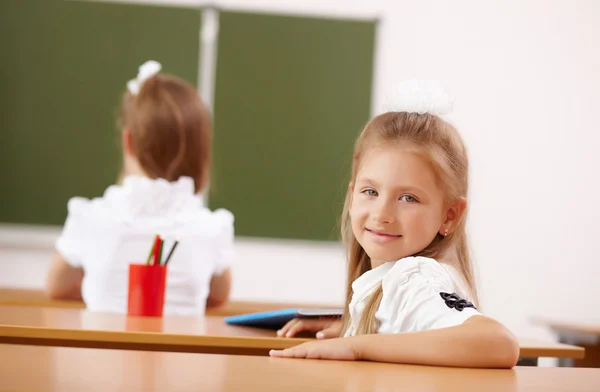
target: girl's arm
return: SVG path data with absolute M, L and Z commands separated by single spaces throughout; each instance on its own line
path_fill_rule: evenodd
M 81 286 L 84 274 L 83 269 L 70 266 L 63 258 L 60 253 L 56 252 L 51 262 L 46 281 L 45 293 L 52 299 L 77 300 L 82 300 L 81 291 Z
M 397 334 L 364 335 L 351 338 L 359 359 L 383 362 L 464 367 L 501 368 L 510 368 L 516 365 L 519 355 L 520 348 L 517 340 L 504 326 L 492 319 L 482 316 L 473 316 L 460 325 L 452 327 L 415 333 Z
M 230 294 L 231 288 L 231 271 L 228 267 L 222 274 L 218 275 L 213 275 L 210 282 L 210 286 L 209 293 L 206 304 L 207 307 L 217 307 L 223 305 L 228 299 Z
M 334 339 L 307 343 L 281 351 L 272 351 L 270 355 L 278 357 L 312 358 L 346 360 L 365 360 L 408 364 L 486 368 L 510 368 L 516 365 L 519 355 L 519 346 L 517 340 L 503 325 L 492 319 L 482 316 L 473 316 L 460 325 L 452 327 L 411 333 L 395 334 L 376 334 Z

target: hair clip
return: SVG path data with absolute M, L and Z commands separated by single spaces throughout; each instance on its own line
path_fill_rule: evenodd
M 387 96 L 383 106 L 384 112 L 403 112 L 423 114 L 427 113 L 435 115 L 442 115 L 450 113 L 453 108 L 453 99 L 445 87 L 439 82 L 432 80 L 406 80 L 397 85 Z
M 139 67 L 137 77 L 127 82 L 127 87 L 129 92 L 134 95 L 138 94 L 144 82 L 158 73 L 162 69 L 161 64 L 153 60 L 147 61 Z

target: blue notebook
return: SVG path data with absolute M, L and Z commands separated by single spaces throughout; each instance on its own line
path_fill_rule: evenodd
M 281 329 L 286 323 L 295 318 L 309 318 L 332 317 L 341 317 L 343 312 L 343 308 L 317 308 L 311 309 L 289 308 L 279 310 L 239 315 L 225 317 L 225 322 L 232 325 L 236 325 L 256 327 L 271 329 Z

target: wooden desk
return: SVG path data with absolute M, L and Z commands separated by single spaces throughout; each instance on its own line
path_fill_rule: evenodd
M 210 316 L 203 318 L 193 318 L 177 316 L 167 316 L 160 318 L 129 317 L 125 315 L 93 313 L 85 310 L 72 309 L 0 306 L 0 343 L 26 344 L 98 348 L 111 348 L 162 351 L 257 355 L 267 355 L 269 349 L 287 348 L 309 340 L 276 338 L 274 331 L 225 325 L 222 317 Z M 548 343 L 524 338 L 521 342 L 521 358 L 549 357 L 568 358 L 584 358 L 584 349 L 564 344 Z
M 86 349 L 78 348 L 55 348 L 34 346 L 0 345 L 0 378 L 3 390 L 20 391 L 111 391 L 115 390 L 134 391 L 267 391 L 394 391 L 398 390 L 417 391 L 501 391 L 505 392 L 562 391 L 597 391 L 600 384 L 600 369 L 548 368 L 517 368 L 510 370 L 445 368 L 377 363 L 285 359 L 250 356 L 238 356 Z
M 138 317 L 116 314 L 95 313 L 79 309 L 0 306 L 0 343 L 27 344 L 35 345 L 138 350 L 229 354 L 268 355 L 268 350 L 287 348 L 301 343 L 309 339 L 285 338 L 277 338 L 274 331 L 228 325 L 223 321 L 223 317 L 211 316 L 200 318 L 177 316 L 166 316 L 162 318 Z
M 538 318 L 533 321 L 537 324 L 544 325 L 550 328 L 558 335 L 561 342 L 568 344 L 575 344 L 584 347 L 586 353 L 585 358 L 573 360 L 566 359 L 560 361 L 560 366 L 591 367 L 600 368 L 600 320 L 595 322 L 589 321 L 563 321 Z
M 532 339 L 524 339 L 519 339 L 520 349 L 520 358 L 527 358 L 549 357 L 556 358 L 578 358 L 576 359 L 584 358 L 586 352 L 584 348 L 573 345 L 543 341 Z
M 40 290 L 24 289 L 0 288 L 0 305 L 25 306 L 47 307 L 70 308 L 86 308 L 85 304 L 81 301 L 76 301 L 54 300 L 47 298 L 44 292 Z M 206 315 L 226 316 L 267 311 L 288 308 L 304 308 L 325 307 L 330 308 L 343 306 L 341 305 L 324 305 L 289 303 L 279 303 L 240 301 L 232 301 L 218 307 L 211 307 L 206 309 Z

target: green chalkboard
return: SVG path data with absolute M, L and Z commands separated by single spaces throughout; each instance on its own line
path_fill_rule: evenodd
M 215 93 L 213 173 L 210 188 L 209 203 L 212 208 L 226 207 L 236 215 L 236 234 L 245 236 L 328 240 L 337 238 L 337 224 L 345 190 L 354 138 L 369 117 L 375 31 L 375 22 L 255 14 L 221 11 Z M 200 10 L 152 6 L 54 0 L 2 0 L 0 4 L 0 131 L 0 160 L 2 166 L 0 202 L 0 222 L 35 224 L 63 224 L 66 213 L 66 201 L 73 196 L 99 197 L 105 188 L 115 181 L 120 165 L 119 139 L 115 124 L 116 111 L 127 80 L 135 76 L 139 65 L 148 58 L 160 61 L 166 71 L 197 84 Z
M 328 240 L 338 238 L 337 224 L 342 207 L 350 168 L 352 147 L 357 134 L 368 120 L 370 113 L 375 31 L 375 22 L 221 12 L 215 104 L 214 170 L 211 183 L 210 206 L 231 208 L 236 217 L 236 234 L 248 236 Z
M 100 196 L 105 188 L 115 181 L 120 165 L 119 139 L 115 126 L 116 113 L 127 80 L 135 77 L 139 65 L 147 59 L 162 61 L 164 70 L 182 77 L 195 85 L 197 76 L 200 11 L 192 9 L 52 0 L 1 0 L 0 5 L 0 160 L 1 164 L 0 222 L 35 224 L 62 224 L 65 220 L 67 199 L 76 195 L 89 197 Z

